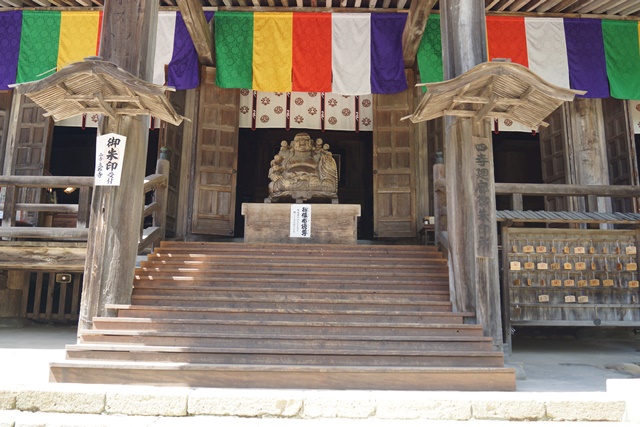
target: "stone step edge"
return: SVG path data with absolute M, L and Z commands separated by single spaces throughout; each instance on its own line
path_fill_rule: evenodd
M 348 419 L 388 419 L 407 420 L 414 419 L 459 421 L 478 420 L 517 421 L 590 421 L 617 422 L 626 421 L 626 412 L 631 406 L 631 400 L 625 402 L 625 395 L 609 392 L 486 392 L 374 391 L 230 389 L 105 385 L 97 389 L 95 385 L 50 383 L 38 386 L 0 386 L 0 419 L 6 422 L 11 414 L 42 413 L 177 417 L 210 416 L 255 418 L 307 419 L 337 418 Z

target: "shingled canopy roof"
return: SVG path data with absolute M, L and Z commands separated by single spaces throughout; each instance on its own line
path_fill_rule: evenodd
M 56 122 L 85 113 L 96 114 L 103 114 L 112 118 L 124 115 L 132 116 L 143 115 L 150 115 L 172 124 L 179 125 L 184 118 L 177 114 L 165 95 L 165 91 L 174 89 L 145 82 L 113 64 L 99 59 L 88 59 L 81 62 L 74 63 L 46 78 L 38 81 L 16 85 L 15 88 L 18 93 L 27 95 L 37 104 L 46 111 L 45 116 L 52 116 Z
M 422 84 L 418 86 L 427 86 L 427 91 L 413 115 L 405 117 L 415 123 L 446 116 L 470 117 L 478 121 L 489 118 L 509 119 L 534 129 L 548 126 L 544 119 L 566 101 L 573 101 L 575 95 L 581 95 L 587 92 L 561 88 L 547 82 L 525 67 L 515 63 L 503 62 L 486 62 L 475 67 L 457 78 L 445 82 Z

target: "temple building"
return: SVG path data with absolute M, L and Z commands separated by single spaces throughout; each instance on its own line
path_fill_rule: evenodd
M 254 387 L 514 390 L 515 372 L 503 366 L 513 330 L 530 327 L 640 327 L 638 136 L 640 132 L 640 6 L 636 0 L 491 0 L 468 2 L 461 0 L 268 0 L 0 1 L 0 150 L 2 217 L 0 249 L 0 318 L 79 323 L 78 343 L 67 348 L 68 361 L 51 364 L 52 381 Z M 120 166 L 121 185 L 93 185 L 104 155 L 96 151 L 96 136 L 114 133 L 127 139 Z

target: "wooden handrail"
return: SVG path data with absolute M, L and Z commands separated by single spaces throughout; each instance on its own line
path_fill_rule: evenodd
M 145 177 L 144 186 L 144 193 L 153 192 L 153 201 L 147 205 L 142 207 L 143 210 L 141 222 L 138 249 L 138 253 L 143 252 L 147 248 L 155 246 L 165 237 L 166 225 L 166 215 L 168 192 L 168 184 L 169 162 L 163 159 L 159 159 L 156 168 L 157 173 Z M 152 216 L 153 222 L 151 226 L 145 228 L 145 218 Z
M 156 173 L 145 177 L 144 184 L 144 190 L 143 190 L 145 194 L 157 188 L 162 188 L 167 185 L 167 179 L 164 175 Z
M 12 185 L 23 188 L 47 188 L 88 187 L 93 187 L 94 183 L 94 177 L 78 176 L 27 176 L 5 175 L 0 175 L 0 187 L 4 187 Z
M 86 241 L 88 233 L 88 213 L 90 209 L 91 197 L 94 181 L 93 177 L 79 176 L 26 176 L 4 175 L 0 177 L 0 187 L 6 188 L 6 201 L 0 205 L 3 214 L 2 225 L 0 229 L 0 237 L 8 238 L 29 239 L 33 238 L 51 240 L 68 239 Z M 79 204 L 24 203 L 18 203 L 19 189 L 39 189 L 62 188 L 73 187 L 79 189 Z M 51 227 L 40 227 L 36 224 L 26 224 L 22 223 L 18 225 L 32 225 L 28 227 L 16 227 L 16 217 L 18 211 L 60 213 L 78 213 L 78 221 L 75 229 Z
M 622 185 L 579 185 L 557 184 L 532 184 L 510 183 L 495 183 L 495 195 L 509 195 L 513 194 L 545 196 L 589 196 L 612 197 L 640 197 L 640 186 Z

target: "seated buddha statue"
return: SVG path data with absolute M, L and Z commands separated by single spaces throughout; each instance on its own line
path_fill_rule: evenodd
M 333 203 L 337 202 L 337 167 L 327 144 L 320 139 L 313 142 L 310 136 L 306 133 L 298 133 L 290 144 L 286 141 L 282 141 L 280 150 L 271 162 L 268 176 L 271 181 L 269 185 L 269 196 L 265 201 L 270 202 L 286 196 L 290 197 L 298 201 L 304 201 L 316 197 L 331 198 Z

